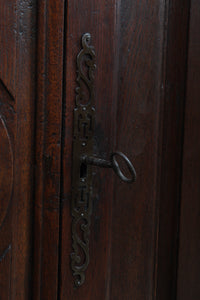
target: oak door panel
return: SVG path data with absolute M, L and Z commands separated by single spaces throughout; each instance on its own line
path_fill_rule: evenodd
M 2 1 L 0 3 L 0 26 L 1 30 L 0 47 L 0 139 L 1 146 L 0 155 L 0 208 L 0 294 L 2 299 L 28 299 L 30 295 L 31 276 L 32 222 L 32 209 L 33 199 L 32 195 L 33 159 L 34 113 L 35 53 L 35 1 Z
M 81 48 L 81 36 L 88 31 L 91 35 L 91 45 L 95 46 L 97 68 L 95 72 L 95 99 L 96 117 L 95 134 L 96 136 L 95 153 L 107 158 L 115 146 L 116 95 L 117 91 L 116 81 L 117 71 L 115 62 L 117 49 L 116 41 L 117 17 L 117 1 L 113 0 L 109 1 L 83 1 L 68 1 L 66 9 L 65 42 L 65 71 L 64 92 L 65 120 L 64 133 L 63 158 L 62 162 L 63 168 L 62 212 L 61 261 L 61 290 L 60 295 L 61 299 L 107 299 L 109 295 L 110 262 L 111 232 L 111 205 L 113 194 L 113 175 L 111 170 L 101 170 L 93 169 L 94 175 L 93 205 L 94 209 L 91 220 L 90 235 L 90 263 L 86 273 L 86 279 L 84 284 L 78 289 L 74 290 L 74 280 L 70 266 L 70 254 L 72 251 L 70 202 L 71 196 L 71 178 L 73 119 L 73 109 L 75 105 L 75 89 L 77 85 L 76 78 L 76 57 Z
M 188 53 L 188 58 L 187 62 L 188 66 L 187 81 L 187 88 L 185 112 L 184 133 L 183 162 L 182 171 L 183 171 L 182 180 L 181 202 L 180 221 L 180 229 L 179 262 L 177 276 L 178 277 L 177 294 L 177 300 L 182 300 L 191 299 L 196 300 L 200 298 L 199 270 L 200 268 L 200 203 L 200 189 L 199 185 L 200 179 L 200 161 L 199 157 L 200 149 L 200 119 L 199 115 L 200 111 L 199 97 L 200 89 L 199 85 L 200 79 L 200 60 L 199 56 L 200 50 L 200 37 L 199 33 L 200 21 L 200 5 L 199 1 L 193 0 L 191 2 L 190 23 Z
M 60 159 L 61 153 L 62 104 L 62 97 L 63 55 L 64 5 L 64 1 L 46 0 L 42 0 L 37 2 L 37 40 L 37 84 L 36 86 L 37 92 L 35 144 L 35 191 L 34 195 L 35 199 L 34 216 L 33 277 L 33 292 L 32 296 L 34 300 L 57 299 L 59 275 L 59 235 L 60 213 L 60 187 L 61 165 Z
M 71 298 L 96 299 L 170 299 L 174 297 L 176 289 L 177 251 L 178 247 L 177 234 L 179 215 L 183 122 L 186 73 L 187 37 L 189 6 L 188 1 L 167 1 L 164 5 L 163 1 L 107 1 L 103 4 L 96 0 L 77 2 L 68 1 L 66 9 L 65 44 L 64 118 L 63 169 L 62 193 L 61 250 L 61 299 Z M 80 40 L 84 32 L 90 32 L 97 57 L 97 69 L 95 73 L 96 139 L 95 153 L 106 158 L 113 149 L 118 149 L 128 155 L 135 165 L 138 174 L 136 184 L 128 186 L 122 183 L 107 171 L 94 169 L 94 210 L 91 224 L 90 245 L 90 263 L 86 273 L 86 281 L 80 289 L 74 290 L 72 272 L 70 268 L 71 238 L 71 220 L 70 211 L 72 154 L 73 110 L 75 103 L 76 73 L 76 56 L 81 49 Z M 181 24 L 182 32 L 177 24 Z

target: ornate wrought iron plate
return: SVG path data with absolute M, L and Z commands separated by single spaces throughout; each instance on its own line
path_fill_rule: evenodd
M 91 166 L 85 164 L 80 158 L 86 153 L 89 155 L 93 155 L 93 138 L 95 114 L 94 103 L 94 71 L 96 67 L 95 62 L 95 54 L 94 49 L 90 44 L 91 37 L 89 33 L 85 33 L 82 38 L 82 48 L 77 57 L 77 81 L 78 85 L 76 89 L 76 98 L 74 112 L 73 153 L 72 191 L 72 204 L 71 211 L 73 219 L 72 222 L 72 245 L 73 251 L 71 255 L 71 266 L 75 280 L 75 284 L 77 287 L 82 285 L 85 280 L 85 272 L 89 263 L 89 247 L 90 221 L 92 212 L 91 189 Z

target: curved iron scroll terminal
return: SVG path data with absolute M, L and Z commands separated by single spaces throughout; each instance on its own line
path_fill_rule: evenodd
M 84 283 L 85 279 L 85 273 L 89 264 L 89 241 L 91 218 L 93 207 L 92 208 L 93 203 L 91 195 L 92 187 L 92 165 L 109 168 L 112 168 L 117 175 L 125 182 L 131 183 L 136 180 L 136 173 L 134 168 L 129 159 L 122 152 L 115 152 L 110 155 L 110 161 L 95 157 L 93 153 L 94 143 L 95 110 L 94 103 L 94 71 L 96 67 L 96 57 L 94 47 L 90 45 L 91 36 L 89 33 L 85 33 L 82 37 L 82 48 L 77 57 L 77 80 L 76 95 L 74 113 L 73 144 L 72 180 L 72 195 L 71 204 L 72 226 L 72 240 L 71 267 L 75 281 L 75 286 L 78 287 Z M 117 159 L 120 157 L 124 160 L 131 175 L 129 179 L 124 175 L 119 166 Z

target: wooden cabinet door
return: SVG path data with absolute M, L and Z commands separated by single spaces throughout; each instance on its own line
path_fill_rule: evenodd
M 39 1 L 33 0 L 0 0 L 0 24 L 1 28 L 0 51 L 0 213 L 0 294 L 2 299 L 65 300 L 131 300 L 157 299 L 162 300 L 176 299 L 178 243 L 180 203 L 184 105 L 188 32 L 189 1 L 177 0 L 105 0 L 43 0 Z M 72 171 L 73 113 L 77 88 L 76 58 L 82 47 L 81 38 L 88 31 L 91 35 L 91 42 L 96 52 L 96 69 L 94 73 L 94 104 L 96 109 L 94 154 L 105 159 L 109 158 L 110 152 L 118 150 L 126 154 L 133 163 L 137 173 L 137 180 L 132 186 L 121 182 L 110 169 L 94 167 L 91 197 L 93 205 L 89 238 L 89 263 L 85 273 L 85 280 L 79 288 L 75 287 L 70 255 L 72 251 Z M 84 261 L 84 254 L 80 251 L 80 256 Z M 84 240 L 80 229 L 80 238 Z
M 197 0 L 105 0 L 40 0 L 0 0 L 0 300 L 27 300 L 154 300 L 199 299 L 198 273 L 199 269 L 199 142 L 198 94 L 199 64 L 199 5 Z M 87 63 L 83 67 L 89 85 L 83 88 L 86 98 L 90 96 L 92 80 L 94 94 L 95 119 L 91 126 L 94 130 L 93 155 L 108 160 L 112 152 L 118 150 L 126 154 L 133 164 L 137 173 L 137 181 L 132 184 L 123 183 L 110 168 L 92 167 L 92 187 L 90 194 L 92 209 L 88 234 L 84 235 L 84 226 L 88 225 L 83 216 L 72 231 L 73 167 L 74 111 L 80 80 L 77 80 L 77 56 L 85 45 L 81 40 L 85 33 L 90 33 L 96 61 L 92 79 L 87 69 L 94 66 L 91 62 L 91 55 L 86 54 Z M 83 280 L 74 273 L 71 255 L 74 251 L 73 238 L 74 230 L 79 237 L 78 255 L 77 266 L 81 268 L 87 259 Z M 83 249 L 88 238 L 89 244 L 87 255 Z M 83 130 L 90 124 L 82 122 Z
M 182 133 L 184 104 L 187 44 L 187 34 L 189 7 L 188 1 L 149 1 L 111 0 L 107 1 L 91 0 L 89 1 L 68 1 L 65 8 L 64 41 L 63 115 L 64 119 L 62 130 L 63 139 L 62 154 L 60 241 L 60 275 L 58 285 L 59 299 L 87 300 L 102 299 L 128 300 L 159 299 L 176 299 L 176 275 L 178 243 L 177 236 L 180 196 Z M 108 169 L 93 168 L 93 212 L 91 218 L 89 241 L 89 264 L 85 272 L 85 281 L 79 288 L 74 287 L 74 277 L 72 273 L 70 255 L 72 251 L 72 219 L 71 212 L 72 190 L 72 169 L 73 111 L 75 104 L 77 82 L 76 65 L 76 58 L 81 48 L 81 36 L 88 31 L 91 35 L 91 41 L 96 53 L 96 66 L 94 83 L 96 116 L 94 154 L 107 160 L 114 149 L 124 152 L 134 164 L 137 172 L 137 181 L 131 185 L 124 184 Z M 80 264 L 84 262 L 85 254 L 79 245 Z M 80 229 L 76 228 L 80 239 L 84 245 L 85 239 Z
M 30 299 L 31 273 L 31 262 L 32 242 L 31 235 L 32 231 L 33 193 L 33 166 L 34 106 L 35 94 L 34 90 L 35 76 L 35 6 L 34 1 L 19 1 L 1 0 L 0 3 L 0 297 L 2 300 L 17 299 L 21 300 Z

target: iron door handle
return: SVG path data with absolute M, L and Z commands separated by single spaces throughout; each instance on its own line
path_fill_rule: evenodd
M 118 151 L 111 153 L 109 160 L 96 157 L 93 153 L 95 117 L 94 96 L 94 71 L 96 67 L 96 59 L 94 47 L 90 45 L 91 36 L 88 32 L 82 36 L 82 48 L 77 57 L 77 81 L 78 85 L 76 89 L 76 98 L 74 112 L 73 148 L 72 188 L 71 212 L 72 216 L 72 244 L 73 252 L 71 255 L 71 266 L 75 280 L 75 286 L 78 287 L 84 283 L 85 279 L 85 272 L 89 263 L 89 237 L 92 209 L 92 199 L 91 195 L 92 185 L 92 170 L 91 165 L 108 168 L 112 168 L 122 181 L 129 183 L 136 181 L 136 172 L 132 164 L 125 154 Z M 122 171 L 117 160 L 117 156 L 124 160 L 130 173 L 130 177 L 126 177 Z M 89 91 L 84 94 L 85 88 Z M 80 230 L 83 233 L 80 238 Z

